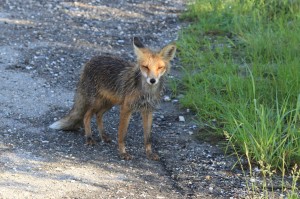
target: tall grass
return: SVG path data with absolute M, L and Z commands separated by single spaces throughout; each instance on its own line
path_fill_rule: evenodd
M 183 20 L 189 21 L 190 25 L 182 31 L 179 40 L 180 57 L 184 70 L 185 75 L 181 83 L 185 88 L 184 97 L 181 101 L 182 105 L 193 109 L 197 114 L 199 119 L 208 123 L 211 120 L 218 121 L 219 132 L 227 131 L 231 142 L 238 148 L 240 153 L 249 154 L 249 160 L 256 162 L 262 161 L 264 165 L 270 165 L 271 169 L 288 169 L 296 163 L 300 164 L 300 1 L 291 0 L 196 0 L 182 16 Z

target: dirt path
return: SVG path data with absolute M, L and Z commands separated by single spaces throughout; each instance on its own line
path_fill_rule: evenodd
M 191 136 L 198 128 L 192 121 L 192 114 L 178 108 L 176 99 L 170 102 L 164 102 L 154 116 L 153 132 L 154 146 L 162 158 L 159 162 L 150 161 L 145 158 L 142 129 L 139 115 L 135 114 L 131 121 L 127 141 L 128 150 L 135 158 L 131 161 L 123 161 L 119 159 L 117 151 L 116 132 L 119 118 L 117 107 L 105 115 L 106 130 L 114 140 L 111 144 L 98 143 L 95 147 L 85 146 L 82 132 L 67 133 L 48 129 L 48 125 L 68 112 L 72 105 L 74 90 L 83 63 L 96 54 L 111 53 L 132 60 L 133 56 L 131 41 L 133 36 L 140 36 L 145 44 L 154 47 L 161 47 L 171 41 L 176 40 L 180 25 L 177 17 L 184 9 L 184 0 L 166 1 L 146 1 L 138 0 L 116 1 L 100 0 L 62 1 L 54 0 L 44 1 L 0 0 L 0 153 L 0 198 L 190 198 L 221 198 L 238 197 L 243 187 L 239 176 L 229 171 L 233 163 L 231 159 L 224 157 L 219 149 L 206 143 L 196 143 Z M 178 121 L 178 115 L 185 116 L 186 122 Z M 176 74 L 176 67 L 179 63 L 175 60 L 173 70 Z

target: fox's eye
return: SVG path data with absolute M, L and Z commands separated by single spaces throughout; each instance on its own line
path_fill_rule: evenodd
M 142 65 L 143 68 L 148 70 L 148 66 L 146 65 Z
M 161 66 L 158 67 L 159 71 L 160 70 L 164 68 Z

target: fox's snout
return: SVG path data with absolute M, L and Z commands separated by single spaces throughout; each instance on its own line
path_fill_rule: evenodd
M 161 69 L 159 70 L 154 68 L 142 67 L 141 66 L 141 70 L 142 74 L 144 77 L 146 81 L 149 85 L 154 85 L 158 83 L 160 79 L 160 78 L 165 72 L 165 70 L 161 70 Z
M 154 85 L 158 83 L 159 81 L 159 79 L 153 78 L 147 78 L 147 83 L 151 85 Z
M 152 78 L 149 80 L 150 84 L 155 84 L 157 82 L 156 79 Z
M 146 82 L 150 85 L 154 85 L 158 83 L 159 81 L 160 74 L 158 77 L 149 76 L 147 73 L 143 73 L 143 75 L 146 79 Z

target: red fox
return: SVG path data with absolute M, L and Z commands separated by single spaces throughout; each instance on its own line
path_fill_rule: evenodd
M 151 150 L 151 137 L 152 115 L 153 111 L 160 101 L 161 93 L 162 93 L 166 76 L 170 69 L 170 61 L 174 58 L 176 50 L 176 43 L 170 43 L 157 52 L 145 47 L 138 38 L 134 37 L 133 42 L 134 52 L 137 58 L 137 62 L 133 64 L 119 58 L 107 56 L 96 56 L 86 63 L 81 74 L 79 83 L 78 83 L 73 107 L 68 115 L 52 124 L 49 128 L 64 130 L 74 130 L 84 126 L 85 131 L 86 143 L 90 145 L 96 144 L 92 137 L 91 126 L 91 117 L 95 114 L 98 127 L 99 135 L 104 142 L 110 142 L 111 140 L 104 130 L 102 118 L 103 114 L 115 105 L 120 105 L 120 119 L 118 131 L 118 147 L 121 158 L 127 160 L 132 159 L 131 155 L 126 152 L 124 139 L 127 133 L 128 126 L 132 112 L 139 111 L 142 115 L 144 134 L 144 142 L 147 158 L 154 160 L 159 160 L 159 156 Z

